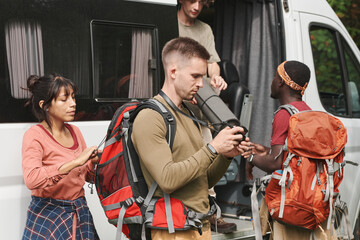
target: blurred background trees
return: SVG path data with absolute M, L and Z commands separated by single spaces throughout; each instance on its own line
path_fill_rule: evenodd
M 328 2 L 334 10 L 345 26 L 352 37 L 354 41 L 357 45 L 360 50 L 360 0 L 327 0 Z

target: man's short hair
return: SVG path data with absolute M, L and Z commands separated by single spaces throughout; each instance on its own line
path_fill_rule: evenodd
M 306 85 L 305 84 L 309 82 L 310 78 L 310 70 L 307 65 L 304 64 L 304 63 L 297 61 L 293 60 L 291 61 L 287 61 L 284 66 L 285 69 L 290 78 L 296 83 L 302 87 Z
M 215 2 L 213 1 L 215 0 L 200 0 L 203 4 L 204 7 L 209 7 L 211 3 Z M 178 11 L 181 7 L 181 2 L 180 4 L 179 0 L 177 0 L 177 5 Z M 191 0 L 183 0 L 186 1 L 193 1 Z
M 170 53 L 177 53 L 187 59 L 193 58 L 195 57 L 200 58 L 205 60 L 209 60 L 210 56 L 209 52 L 202 45 L 196 41 L 190 38 L 186 37 L 178 37 L 167 42 L 164 47 L 162 51 L 162 58 L 163 64 L 165 59 Z

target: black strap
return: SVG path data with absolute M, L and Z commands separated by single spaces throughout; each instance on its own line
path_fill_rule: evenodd
M 161 90 L 160 90 L 159 94 L 174 110 L 191 119 L 194 123 L 199 129 L 198 124 L 199 124 L 208 128 L 218 133 L 219 131 L 215 129 L 214 128 L 209 126 L 207 123 L 196 118 L 193 112 L 182 102 L 182 105 L 190 112 L 191 116 L 185 113 L 179 109 L 165 93 Z

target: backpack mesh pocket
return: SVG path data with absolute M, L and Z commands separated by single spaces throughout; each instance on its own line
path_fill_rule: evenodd
M 106 162 L 97 166 L 97 172 L 96 176 L 97 185 L 99 194 L 105 198 L 120 189 L 124 187 L 129 186 L 129 181 L 127 177 L 123 153 Z

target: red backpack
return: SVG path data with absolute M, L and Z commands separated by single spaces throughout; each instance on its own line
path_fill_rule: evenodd
M 299 112 L 293 105 L 284 105 L 280 107 L 286 109 L 290 114 L 287 142 L 283 149 L 284 151 L 283 168 L 274 172 L 265 192 L 265 200 L 272 218 L 280 222 L 312 230 L 316 229 L 323 222 L 329 217 L 327 228 L 330 229 L 331 220 L 334 213 L 334 201 L 339 192 L 338 188 L 343 178 L 343 166 L 344 148 L 347 141 L 347 133 L 346 129 L 340 120 L 333 116 L 324 112 L 314 111 L 307 111 Z
M 162 115 L 167 127 L 166 139 L 171 149 L 174 141 L 176 129 L 176 121 L 171 112 L 161 103 L 153 98 L 142 102 L 133 102 L 127 103 L 120 107 L 115 113 L 109 125 L 105 141 L 105 145 L 99 162 L 96 167 L 95 174 L 95 185 L 101 203 L 109 222 L 117 227 L 116 239 L 121 239 L 123 233 L 130 239 L 135 240 L 149 238 L 146 234 L 145 227 L 157 229 L 167 229 L 171 234 L 176 230 L 187 230 L 191 228 L 198 229 L 201 234 L 202 223 L 201 219 L 211 216 L 218 210 L 218 206 L 210 199 L 211 206 L 209 212 L 205 214 L 199 213 L 187 208 L 179 199 L 171 198 L 169 194 L 163 193 L 164 197 L 160 198 L 152 197 L 158 185 L 155 181 L 149 190 L 142 173 L 138 156 L 134 148 L 131 138 L 132 129 L 134 120 L 137 115 L 142 109 L 149 108 L 158 112 Z
M 142 173 L 138 157 L 131 140 L 132 124 L 137 114 L 144 108 L 150 108 L 160 113 L 163 117 L 167 127 L 167 136 L 168 142 L 171 148 L 175 136 L 176 126 L 175 119 L 169 110 L 161 103 L 153 99 L 140 102 L 129 102 L 120 107 L 115 113 L 109 125 L 105 141 L 105 145 L 99 162 L 96 167 L 95 174 L 95 184 L 98 196 L 109 222 L 118 227 L 117 239 L 121 239 L 121 231 L 129 238 L 134 239 L 141 239 L 142 227 L 144 213 L 141 209 L 148 194 L 148 188 Z

